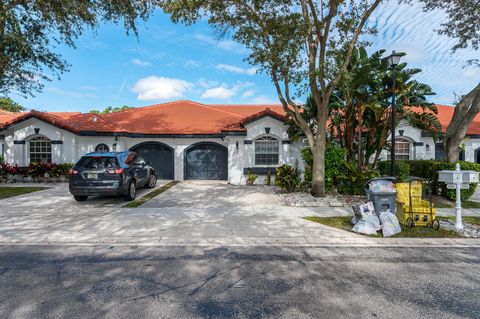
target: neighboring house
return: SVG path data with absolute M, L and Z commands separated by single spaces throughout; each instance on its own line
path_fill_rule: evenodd
M 413 127 L 402 121 L 396 126 L 396 160 L 408 159 L 412 160 L 419 159 L 430 159 L 445 160 L 445 154 L 442 141 L 435 141 L 430 133 Z M 474 120 L 469 128 L 465 137 L 461 144 L 460 159 L 466 161 L 480 163 L 480 113 Z M 446 130 L 453 116 L 454 106 L 436 105 L 438 110 L 437 116 L 442 126 L 443 132 Z M 385 149 L 382 153 L 381 159 L 390 159 L 390 151 Z
M 233 184 L 244 184 L 248 170 L 261 176 L 260 183 L 269 170 L 274 172 L 275 168 L 283 164 L 290 164 L 303 170 L 300 152 L 303 147 L 303 141 L 289 141 L 284 112 L 280 105 L 209 105 L 188 101 L 177 101 L 102 115 L 90 113 L 66 112 L 62 113 L 34 111 L 5 116 L 1 121 L 0 132 L 3 136 L 5 162 L 25 166 L 32 162 L 53 162 L 58 163 L 75 162 L 84 154 L 90 152 L 118 151 L 131 150 L 138 152 L 155 167 L 159 178 L 180 180 L 197 179 L 227 180 Z

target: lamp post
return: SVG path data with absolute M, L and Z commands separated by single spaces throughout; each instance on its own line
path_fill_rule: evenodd
M 395 169 L 395 137 L 396 115 L 396 91 L 395 93 L 396 87 L 396 67 L 399 63 L 401 58 L 405 53 L 398 53 L 392 50 L 392 54 L 386 58 L 387 62 L 389 66 L 392 70 L 392 77 L 393 81 L 392 88 L 392 122 L 391 145 L 391 177 L 395 177 L 396 174 Z

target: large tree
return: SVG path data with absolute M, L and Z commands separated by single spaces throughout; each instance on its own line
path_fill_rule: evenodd
M 372 164 L 374 168 L 382 151 L 387 145 L 391 130 L 391 112 L 390 103 L 392 95 L 392 72 L 384 58 L 384 50 L 376 51 L 369 57 L 364 47 L 355 50 L 346 72 L 333 93 L 330 105 L 329 125 L 333 136 L 347 149 L 347 161 L 356 162 L 359 169 L 363 169 Z M 430 86 L 412 79 L 422 71 L 408 68 L 406 62 L 397 66 L 396 77 L 397 121 L 405 120 L 411 125 L 422 129 L 431 131 L 436 138 L 441 131 L 441 126 L 436 116 L 437 111 L 435 106 L 427 100 L 428 96 L 434 95 Z
M 45 81 L 52 77 L 58 77 L 68 69 L 68 64 L 55 49 L 56 45 L 63 44 L 74 47 L 74 41 L 87 29 L 96 29 L 100 23 L 107 21 L 124 24 L 127 32 L 132 31 L 136 33 L 136 22 L 137 18 L 146 19 L 159 1 L 155 0 L 1 0 L 0 5 L 0 94 L 5 95 L 14 92 L 27 96 L 41 90 Z
M 325 196 L 325 183 L 324 170 L 328 109 L 329 101 L 337 85 L 346 71 L 354 49 L 361 35 L 375 31 L 372 26 L 367 25 L 368 19 L 382 0 L 334 0 L 324 1 L 302 0 L 164 0 L 163 5 L 164 10 L 171 15 L 174 22 L 193 23 L 204 16 L 220 35 L 231 34 L 236 41 L 246 46 L 250 52 L 247 60 L 269 75 L 275 87 L 280 101 L 285 111 L 306 136 L 313 155 L 312 184 L 312 195 L 317 196 Z M 306 91 L 310 92 L 317 111 L 314 118 L 306 119 L 302 113 L 301 106 L 295 102 L 296 98 Z M 312 131 L 312 120 L 317 129 Z
M 18 103 L 7 97 L 0 97 L 0 109 L 3 110 L 10 112 L 20 112 L 25 110 L 25 108 L 21 105 Z
M 452 50 L 454 51 L 470 47 L 478 51 L 480 44 L 480 1 L 476 0 L 421 0 L 424 4 L 425 10 L 432 10 L 439 9 L 444 11 L 447 15 L 447 20 L 442 23 L 442 28 L 437 31 L 441 34 L 446 35 L 457 40 Z M 455 108 L 452 119 L 445 133 L 445 138 L 446 156 L 448 161 L 455 162 L 459 160 L 460 147 L 461 143 L 474 119 L 480 111 L 480 80 L 479 83 L 469 92 L 461 97 Z M 470 62 L 478 64 L 479 59 L 474 59 Z

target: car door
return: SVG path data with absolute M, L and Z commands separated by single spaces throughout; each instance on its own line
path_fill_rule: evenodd
M 135 171 L 134 171 L 138 184 L 142 185 L 146 183 L 148 180 L 148 170 L 146 166 L 146 162 L 141 155 L 137 154 L 132 164 Z

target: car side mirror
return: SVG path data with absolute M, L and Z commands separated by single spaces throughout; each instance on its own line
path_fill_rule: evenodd
M 146 164 L 147 165 L 151 165 L 151 162 L 147 161 Z

